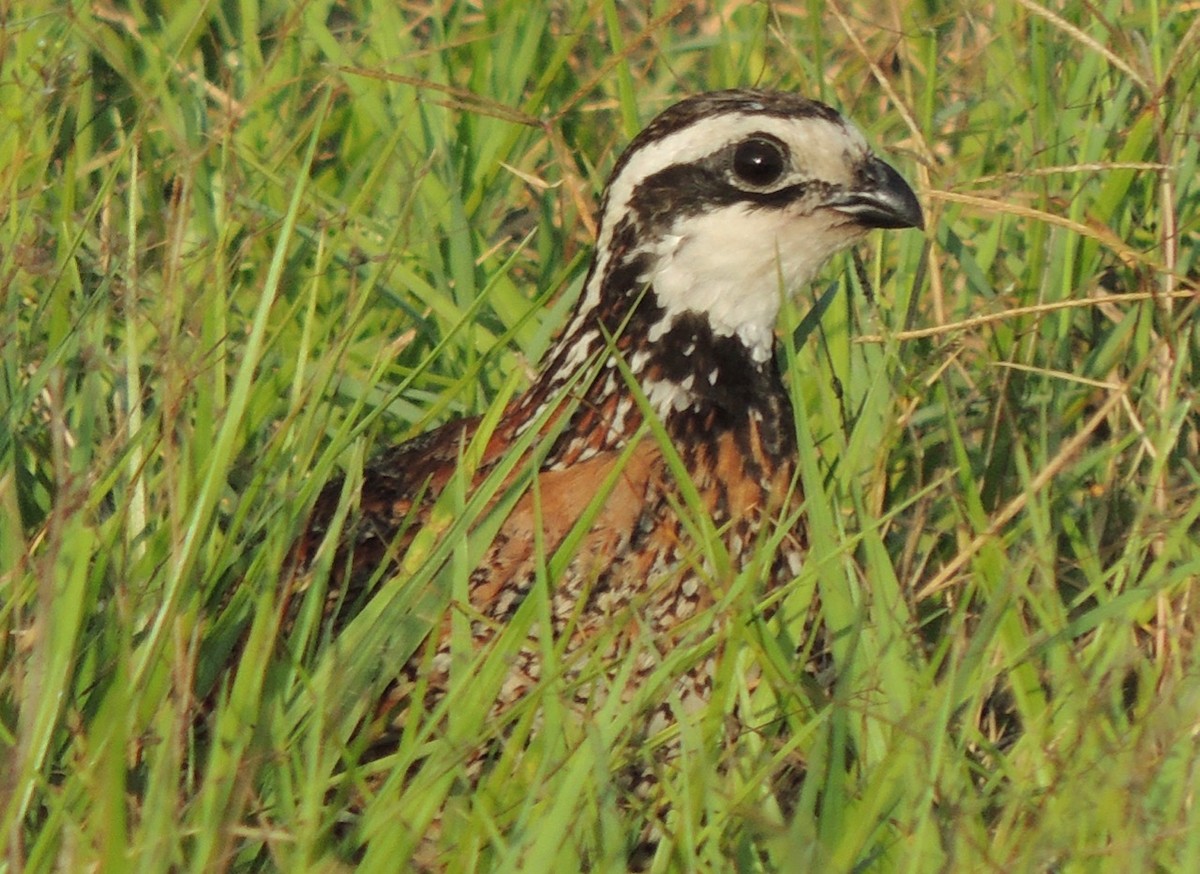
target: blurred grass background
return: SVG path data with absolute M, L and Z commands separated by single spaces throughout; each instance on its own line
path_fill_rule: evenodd
M 788 603 L 821 595 L 827 623 L 839 630 L 832 694 L 811 694 L 785 645 L 802 621 L 745 642 L 771 678 L 771 706 L 792 725 L 781 743 L 696 753 L 691 770 L 665 785 L 677 818 L 653 865 L 660 870 L 1184 870 L 1200 856 L 1196 735 L 1200 710 L 1193 583 L 1200 576 L 1196 318 L 1200 33 L 1196 3 L 720 3 L 324 2 L 16 3 L 0 3 L 0 832 L 4 870 L 399 870 L 432 843 L 448 870 L 620 870 L 637 828 L 609 775 L 633 737 L 620 713 L 558 750 L 518 745 L 474 793 L 455 787 L 456 740 L 423 727 L 388 776 L 360 774 L 353 723 L 388 659 L 369 646 L 339 647 L 315 630 L 301 641 L 278 641 L 279 583 L 310 503 L 330 475 L 454 415 L 485 411 L 524 384 L 579 292 L 603 181 L 621 147 L 655 112 L 689 92 L 752 84 L 797 90 L 837 105 L 916 186 L 927 209 L 927 234 L 879 235 L 836 263 L 784 319 L 814 551 Z M 785 811 L 761 792 L 765 777 L 799 759 L 808 777 Z M 468 735 L 486 710 L 462 705 Z M 431 838 L 436 810 L 455 812 Z

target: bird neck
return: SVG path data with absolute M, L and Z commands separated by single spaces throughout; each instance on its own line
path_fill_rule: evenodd
M 571 408 L 570 418 L 551 451 L 550 466 L 576 463 L 600 452 L 623 448 L 640 428 L 648 405 L 677 447 L 751 433 L 767 455 L 783 459 L 795 453 L 793 412 L 774 356 L 765 357 L 737 334 L 725 334 L 714 328 L 702 313 L 669 311 L 660 304 L 653 288 L 643 288 L 604 294 L 590 309 L 579 312 L 550 353 L 534 387 L 516 404 L 520 430 L 531 426 L 550 407 Z

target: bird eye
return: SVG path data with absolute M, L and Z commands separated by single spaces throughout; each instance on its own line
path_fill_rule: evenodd
M 763 138 L 755 137 L 743 141 L 736 147 L 733 157 L 732 167 L 735 174 L 742 180 L 754 186 L 761 187 L 769 185 L 779 180 L 783 173 L 786 162 L 782 145 Z

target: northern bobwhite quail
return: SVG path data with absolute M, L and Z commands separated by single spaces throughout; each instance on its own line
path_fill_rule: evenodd
M 876 228 L 922 228 L 922 211 L 911 188 L 892 167 L 876 158 L 859 132 L 830 107 L 793 94 L 747 89 L 700 94 L 669 107 L 638 135 L 617 162 L 602 202 L 598 240 L 581 298 L 530 388 L 507 405 L 498 421 L 482 425 L 479 417 L 456 420 L 383 453 L 368 465 L 334 564 L 331 603 L 356 603 L 353 589 L 381 570 L 404 573 L 406 557 L 447 485 L 452 482 L 475 438 L 474 472 L 455 487 L 469 494 L 526 445 L 487 506 L 503 508 L 497 531 L 470 575 L 468 603 L 451 606 L 469 616 L 475 646 L 484 648 L 511 619 L 551 563 L 559 571 L 549 582 L 550 623 L 566 657 L 603 632 L 605 657 L 616 662 L 633 639 L 650 637 L 661 652 L 671 648 L 678 625 L 713 602 L 720 578 L 748 566 L 762 542 L 760 531 L 800 504 L 795 484 L 795 423 L 775 353 L 775 323 L 783 298 L 809 282 L 830 256 Z M 435 653 L 415 653 L 395 671 L 386 705 L 395 719 L 439 703 L 451 669 L 448 619 L 429 625 Z M 498 712 L 540 680 L 542 646 L 533 639 L 513 657 L 495 705 Z M 794 525 L 763 566 L 766 588 L 794 580 L 806 550 L 803 521 Z M 322 493 L 299 551 L 308 562 L 335 517 L 343 486 L 334 482 Z M 706 515 L 728 555 L 728 567 L 714 569 L 685 518 L 698 510 Z M 676 689 L 685 706 L 706 700 L 711 682 L 711 659 L 682 676 Z M 580 535 L 571 555 L 549 562 L 568 536 Z M 662 705 L 646 715 L 648 726 L 672 716 Z M 578 707 L 595 692 L 581 683 Z M 624 683 L 636 687 L 645 663 Z

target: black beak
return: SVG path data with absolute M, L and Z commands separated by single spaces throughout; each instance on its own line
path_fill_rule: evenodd
M 851 216 L 864 227 L 872 228 L 893 229 L 924 226 L 922 210 L 915 194 L 912 189 L 899 173 L 886 163 L 873 156 L 868 158 L 860 172 L 860 182 L 855 188 L 837 193 L 827 204 L 830 208 Z

